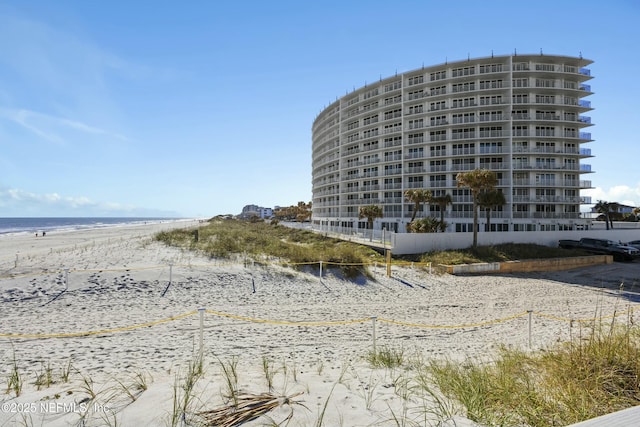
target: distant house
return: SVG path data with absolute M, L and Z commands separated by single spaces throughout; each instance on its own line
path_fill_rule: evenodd
M 273 217 L 273 209 L 269 208 L 261 207 L 253 204 L 244 206 L 240 215 L 239 216 L 240 218 L 247 219 L 253 217 L 257 217 L 263 219 L 267 219 Z
M 617 209 L 613 210 L 612 208 L 612 214 L 616 214 L 612 216 L 613 221 L 620 220 L 628 215 L 633 214 L 633 210 L 637 207 L 620 204 L 617 204 Z M 604 220 L 604 215 L 596 211 L 595 207 L 592 207 L 590 213 L 586 213 L 586 217 L 587 216 L 594 219 Z

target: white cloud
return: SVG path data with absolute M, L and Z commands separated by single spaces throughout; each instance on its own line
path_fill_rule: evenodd
M 65 144 L 65 137 L 61 136 L 70 130 L 78 131 L 89 134 L 106 136 L 128 142 L 128 138 L 120 134 L 112 132 L 77 121 L 25 109 L 0 108 L 0 117 L 13 122 L 29 130 L 39 136 L 51 142 L 61 144 Z
M 608 188 L 597 187 L 593 189 L 583 190 L 582 195 L 591 197 L 594 204 L 599 200 L 611 202 L 617 202 L 625 205 L 634 206 L 640 206 L 640 181 L 634 188 L 627 185 L 619 185 Z
M 154 209 L 148 209 L 137 206 L 133 206 L 110 202 L 96 202 L 87 197 L 66 196 L 55 193 L 40 194 L 14 188 L 8 188 L 0 186 L 0 216 L 9 217 L 37 216 L 143 216 L 174 217 L 181 216 L 175 212 L 165 211 Z

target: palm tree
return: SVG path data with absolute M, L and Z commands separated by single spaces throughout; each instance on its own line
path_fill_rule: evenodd
M 383 218 L 383 212 L 381 207 L 376 205 L 369 205 L 367 206 L 361 206 L 359 210 L 359 219 L 367 218 L 368 227 L 371 231 L 370 242 L 373 237 L 373 223 L 376 218 Z
M 446 228 L 446 223 L 442 224 L 441 221 L 436 218 L 432 217 L 423 217 L 425 218 L 418 219 L 408 224 L 408 230 L 413 233 L 434 233 L 441 229 Z
M 610 215 L 611 209 L 610 203 L 605 201 L 599 200 L 598 201 L 594 207 L 595 211 L 599 213 L 604 215 L 605 217 L 606 230 L 609 230 Z
M 504 195 L 500 190 L 493 190 L 481 192 L 478 196 L 478 203 L 480 208 L 486 210 L 486 220 L 485 231 L 490 232 L 490 214 L 492 209 L 497 208 L 506 204 L 506 200 Z
M 452 205 L 452 198 L 450 194 L 446 194 L 442 196 L 432 197 L 431 203 L 437 204 L 440 212 L 440 221 L 441 231 L 444 232 L 446 228 L 446 224 L 444 220 L 444 216 L 447 205 Z
M 411 218 L 410 223 L 413 222 L 420 207 L 421 203 L 429 203 L 432 199 L 432 194 L 430 190 L 424 189 L 409 189 L 405 191 L 404 195 L 407 201 L 414 203 L 414 206 Z
M 457 183 L 457 187 L 468 187 L 471 193 L 473 202 L 473 249 L 477 249 L 477 235 L 478 213 L 478 196 L 481 191 L 488 191 L 493 189 L 497 184 L 497 177 L 494 172 L 486 169 L 476 169 L 471 171 L 458 173 L 456 177 Z
M 621 220 L 621 218 L 622 214 L 618 213 L 621 207 L 620 203 L 614 202 L 610 202 L 609 205 L 611 213 L 610 212 L 609 219 L 611 229 L 613 229 L 613 223 L 614 217 L 617 221 Z

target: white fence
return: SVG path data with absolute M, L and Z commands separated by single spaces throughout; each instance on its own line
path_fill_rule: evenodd
M 507 243 L 529 243 L 553 247 L 557 247 L 559 239 L 571 239 L 578 240 L 584 237 L 597 238 L 625 242 L 633 240 L 640 240 L 640 229 L 616 229 L 607 230 L 563 231 L 517 232 L 478 232 L 478 246 L 486 246 Z M 439 250 L 468 248 L 472 245 L 473 232 L 465 233 L 392 233 L 391 238 L 392 252 L 397 255 L 422 253 Z

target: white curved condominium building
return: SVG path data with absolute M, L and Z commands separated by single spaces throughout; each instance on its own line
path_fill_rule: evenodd
M 580 189 L 591 188 L 591 182 L 583 179 L 583 174 L 592 172 L 589 165 L 580 162 L 590 156 L 590 149 L 582 148 L 592 137 L 582 129 L 591 125 L 591 119 L 583 114 L 591 110 L 590 102 L 582 99 L 591 94 L 589 60 L 577 57 L 520 54 L 473 59 L 425 67 L 386 78 L 353 91 L 326 107 L 314 120 L 312 149 L 313 223 L 315 228 L 347 232 L 366 227 L 366 219 L 358 220 L 359 207 L 367 205 L 382 206 L 384 217 L 375 221 L 374 228 L 402 232 L 411 217 L 413 205 L 402 196 L 407 189 L 426 188 L 436 196 L 450 195 L 453 202 L 444 209 L 449 232 L 471 231 L 472 225 L 472 202 L 468 189 L 456 187 L 456 174 L 481 168 L 493 170 L 498 176 L 498 188 L 505 196 L 506 204 L 491 213 L 491 231 L 528 231 L 582 229 L 590 225 L 580 214 L 580 204 L 591 202 L 580 197 Z M 417 218 L 427 216 L 440 217 L 439 206 L 431 203 L 417 212 Z M 485 213 L 480 212 L 482 231 Z

